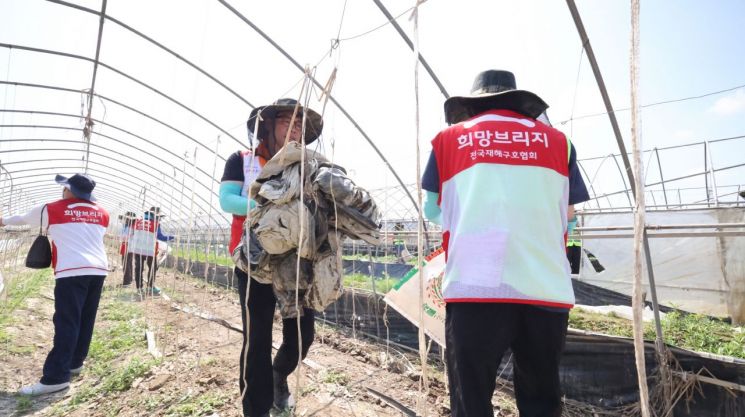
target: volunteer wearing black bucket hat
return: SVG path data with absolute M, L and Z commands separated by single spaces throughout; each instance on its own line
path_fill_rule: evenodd
M 248 275 L 236 266 L 234 270 L 239 282 L 239 294 L 242 311 L 244 341 L 240 359 L 240 374 L 239 378 L 244 416 L 267 417 L 272 406 L 283 411 L 291 406 L 292 402 L 286 377 L 296 369 L 298 358 L 298 335 L 295 319 L 283 320 L 283 341 L 272 364 L 272 328 L 276 301 L 271 284 L 262 284 L 252 278 L 249 286 Z M 306 145 L 317 140 L 323 128 L 322 118 L 316 111 L 302 106 L 294 99 L 283 98 L 269 105 L 257 107 L 250 114 L 247 124 L 250 139 L 257 138 L 258 144 L 253 155 L 250 151 L 238 151 L 231 155 L 226 162 L 220 188 L 220 203 L 223 210 L 233 215 L 229 249 L 231 253 L 239 243 L 249 205 L 252 209 L 255 203 L 247 198 L 248 187 L 259 174 L 263 165 L 270 159 L 289 141 L 304 141 Z M 314 337 L 314 311 L 306 308 L 300 320 L 302 345 L 302 356 L 305 357 Z M 246 306 L 250 322 L 246 324 Z M 303 136 L 303 122 L 306 130 Z
M 564 247 L 567 218 L 573 215 L 572 205 L 590 199 L 576 165 L 576 151 L 564 134 L 550 126 L 547 119 L 539 119 L 549 106 L 533 92 L 516 89 L 515 76 L 509 71 L 489 70 L 477 75 L 470 96 L 451 97 L 444 104 L 446 122 L 452 125 L 432 139 L 433 150 L 422 180 L 422 186 L 427 192 L 424 210 L 428 218 L 443 225 L 443 245 L 448 258 L 441 292 L 446 303 L 445 332 L 451 410 L 454 417 L 484 417 L 493 415 L 492 399 L 499 364 L 505 351 L 511 349 L 514 360 L 515 397 L 521 417 L 561 416 L 561 394 L 558 369 L 566 335 L 568 312 L 575 301 Z
M 20 389 L 18 393 L 26 395 L 39 395 L 59 391 L 69 387 L 71 374 L 80 374 L 91 340 L 97 310 L 104 279 L 108 271 L 108 265 L 103 239 L 109 220 L 108 212 L 96 204 L 92 193 L 96 184 L 88 175 L 76 174 L 68 178 L 57 174 L 55 181 L 64 187 L 62 199 L 36 207 L 26 214 L 2 218 L 0 226 L 26 224 L 47 229 L 52 245 L 53 259 L 52 264 L 55 276 L 55 312 L 53 318 L 55 330 L 53 346 L 45 361 L 40 382 Z

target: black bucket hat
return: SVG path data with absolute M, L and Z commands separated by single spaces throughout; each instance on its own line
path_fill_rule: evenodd
M 92 192 L 96 185 L 95 181 L 87 175 L 83 174 L 76 174 L 68 178 L 59 174 L 55 176 L 55 181 L 59 184 L 70 190 L 74 196 L 80 199 L 90 201 L 95 201 L 95 199 L 92 195 Z
M 165 217 L 166 215 L 161 211 L 160 207 L 152 206 L 149 210 L 145 211 L 145 214 L 152 214 L 157 217 Z
M 444 104 L 445 119 L 448 124 L 454 124 L 459 123 L 487 110 L 494 109 L 503 109 L 512 110 L 532 118 L 538 118 L 549 106 L 537 95 L 529 91 L 516 89 L 516 83 L 514 74 L 508 71 L 500 70 L 488 70 L 477 74 L 472 87 L 470 96 L 454 96 L 446 100 Z
M 255 135 L 254 129 L 257 115 L 260 115 L 259 126 L 259 140 L 264 140 L 267 133 L 266 129 L 260 125 L 270 119 L 274 119 L 279 112 L 288 112 L 292 113 L 297 106 L 297 113 L 296 117 L 300 120 L 303 116 L 303 110 L 305 109 L 307 118 L 304 141 L 307 144 L 314 142 L 321 134 L 323 127 L 323 121 L 321 115 L 310 108 L 305 108 L 296 100 L 289 98 L 282 98 L 269 105 L 260 106 L 253 109 L 247 122 L 248 131 Z
M 131 211 L 127 211 L 125 214 L 121 214 L 117 217 L 121 220 L 133 220 L 137 218 L 137 214 L 135 212 Z

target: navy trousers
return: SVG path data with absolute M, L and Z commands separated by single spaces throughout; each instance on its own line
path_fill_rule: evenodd
M 298 342 L 297 319 L 284 319 L 282 323 L 283 340 L 272 364 L 272 331 L 276 300 L 271 284 L 262 284 L 252 279 L 248 296 L 249 324 L 245 320 L 245 310 L 248 281 L 247 274 L 235 267 L 235 274 L 238 279 L 242 316 L 244 340 L 241 353 L 239 382 L 241 393 L 245 392 L 242 403 L 243 415 L 249 417 L 264 416 L 273 406 L 273 371 L 285 377 L 294 371 L 298 363 Z M 300 320 L 302 347 L 302 356 L 304 359 L 314 338 L 314 310 L 305 308 Z
M 123 270 L 123 285 L 130 285 L 133 281 L 133 270 L 134 254 L 130 252 L 126 252 L 124 256 L 122 256 Z
M 143 288 L 143 276 L 145 264 L 148 266 L 147 280 L 145 283 L 148 288 L 154 287 L 154 279 L 158 269 L 157 260 L 155 260 L 153 256 L 134 254 L 135 267 L 134 271 L 135 275 L 135 280 L 136 288 L 139 289 Z
M 45 361 L 41 383 L 49 385 L 58 384 L 70 381 L 70 370 L 82 366 L 87 354 L 92 337 L 95 320 L 105 276 L 84 275 L 55 279 L 55 312 L 53 318 L 53 322 L 55 330 L 53 346 Z
M 494 413 L 491 401 L 496 385 L 497 372 L 504 353 L 510 348 L 513 353 L 513 370 L 516 401 L 521 417 L 560 417 L 562 410 L 559 370 L 559 363 L 565 342 L 568 319 L 568 312 L 557 312 L 529 305 L 493 303 L 448 303 L 446 307 L 446 352 L 452 417 L 493 417 Z

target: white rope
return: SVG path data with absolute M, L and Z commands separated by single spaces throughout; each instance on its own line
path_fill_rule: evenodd
M 427 371 L 427 350 L 424 329 L 424 315 L 425 269 L 423 254 L 423 243 L 422 239 L 423 233 L 422 190 L 421 177 L 420 127 L 419 77 L 419 57 L 418 18 L 418 10 L 421 0 L 417 0 L 411 15 L 413 22 L 414 65 L 415 115 L 416 169 L 418 217 L 417 240 L 417 266 L 420 270 L 419 291 L 419 309 L 418 346 L 420 359 L 421 373 L 419 388 L 421 394 L 418 398 L 418 416 L 427 417 L 428 378 Z
M 305 157 L 306 150 L 305 135 L 307 127 L 307 111 L 309 104 L 310 96 L 311 76 L 310 68 L 306 67 L 305 70 L 306 77 L 301 88 L 300 96 L 298 100 L 298 105 L 303 101 L 303 106 L 302 123 L 300 139 L 301 149 L 300 172 L 300 192 L 298 204 L 299 226 L 299 231 L 297 251 L 296 270 L 295 297 L 298 355 L 297 366 L 295 372 L 296 378 L 295 391 L 296 395 L 295 408 L 299 402 L 299 398 L 301 391 L 302 351 L 301 311 L 299 301 L 299 293 L 300 265 L 301 261 L 300 252 L 303 245 L 303 239 L 305 231 L 304 201 L 305 191 Z M 291 119 L 289 127 L 286 133 L 285 147 L 293 127 L 298 106 L 296 106 Z
M 245 300 L 240 300 L 243 304 L 245 313 L 243 319 L 245 323 L 246 331 L 244 336 L 243 357 L 241 358 L 244 371 L 241 376 L 244 388 L 241 392 L 241 400 L 243 403 L 248 388 L 248 384 L 246 378 L 248 363 L 249 337 L 250 333 L 250 318 L 248 302 L 250 294 L 251 280 L 250 255 L 250 244 L 251 236 L 250 232 L 251 216 L 251 210 L 250 203 L 251 199 L 250 186 L 246 196 L 247 200 L 247 208 L 246 217 L 243 227 L 243 233 L 246 237 L 245 249 L 248 257 L 247 280 L 246 295 Z M 255 142 L 253 138 L 249 142 L 250 152 L 249 173 L 254 173 L 254 163 L 256 159 Z M 258 141 L 259 129 L 259 125 L 261 118 L 261 112 L 257 112 L 254 122 L 254 135 Z
M 640 402 L 642 417 L 650 417 L 651 415 L 647 382 L 643 333 L 643 295 L 642 274 L 643 238 L 645 227 L 645 201 L 641 144 L 641 130 L 638 99 L 639 57 L 639 0 L 631 0 L 631 46 L 630 67 L 631 89 L 631 134 L 632 156 L 636 194 L 635 222 L 634 227 L 634 265 L 632 302 L 633 306 L 633 329 L 637 376 L 640 393 Z

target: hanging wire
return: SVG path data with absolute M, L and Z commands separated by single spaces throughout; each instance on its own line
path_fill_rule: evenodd
M 3 104 L 3 108 L 8 108 L 7 105 L 8 93 L 11 87 L 8 83 L 9 82 L 10 68 L 12 57 L 12 53 L 13 49 L 9 47 L 8 52 L 8 60 L 6 70 L 6 82 L 4 96 Z M 0 125 L 5 125 L 5 112 L 0 117 Z M 0 140 L 2 137 L 2 132 L 4 128 L 0 127 Z M 14 89 L 17 87 L 13 87 Z
M 732 87 L 707 93 L 679 98 L 660 101 L 638 106 L 642 109 L 668 104 L 681 102 L 700 99 L 745 88 L 745 84 Z M 559 122 L 559 124 L 563 125 L 571 121 L 607 115 L 610 112 L 599 112 L 575 117 Z M 613 113 L 625 112 L 631 110 L 631 107 L 626 107 L 624 108 L 620 108 L 614 109 Z
M 246 370 L 248 366 L 249 337 L 251 332 L 250 323 L 250 316 L 248 302 L 250 296 L 251 280 L 252 282 L 250 265 L 246 270 L 247 280 L 247 284 L 245 300 L 240 300 L 243 305 L 242 311 L 244 311 L 243 318 L 246 330 L 244 337 L 243 354 L 241 360 L 243 364 L 243 369 Z M 242 232 L 245 237 L 246 243 L 246 248 L 250 248 L 251 236 L 250 230 L 252 219 L 250 202 L 252 197 L 249 189 L 246 193 L 247 203 L 247 210 Z M 253 174 L 256 160 L 255 144 L 255 140 L 249 140 L 250 154 L 249 168 L 248 172 Z M 241 391 L 241 401 L 243 402 L 247 393 L 248 385 L 245 370 L 241 375 L 244 388 Z M 256 139 L 258 140 L 259 128 L 259 124 L 262 117 L 261 112 L 258 112 L 254 121 L 254 130 Z M 249 180 L 244 178 L 244 182 Z
M 302 357 L 302 348 L 301 313 L 299 299 L 301 251 L 306 226 L 305 223 L 305 163 L 306 152 L 305 135 L 307 127 L 307 111 L 309 107 L 311 78 L 311 71 L 309 67 L 306 67 L 306 78 L 304 82 L 287 131 L 285 139 L 285 147 L 288 142 L 300 103 L 303 103 L 303 109 L 300 139 L 301 149 L 300 170 L 300 192 L 298 204 L 299 227 L 296 266 L 295 298 L 296 320 L 298 351 L 298 361 L 296 371 L 296 384 L 295 388 L 296 396 L 296 408 L 301 391 Z
M 387 21 L 373 28 L 359 34 L 344 38 L 338 40 L 342 41 L 347 41 L 357 39 L 370 34 L 392 23 L 390 20 L 385 20 Z M 418 6 L 426 2 L 428 0 L 421 0 L 423 1 L 418 1 L 416 5 L 409 8 L 394 17 L 396 20 L 404 15 L 408 13 L 417 10 Z
M 573 126 L 574 114 L 576 103 L 579 82 L 582 64 L 582 60 L 584 56 L 584 51 L 586 46 L 587 45 L 583 44 L 580 49 L 580 55 L 577 68 L 577 73 L 575 82 L 574 91 L 570 116 L 571 123 L 570 124 L 570 138 L 573 138 Z

